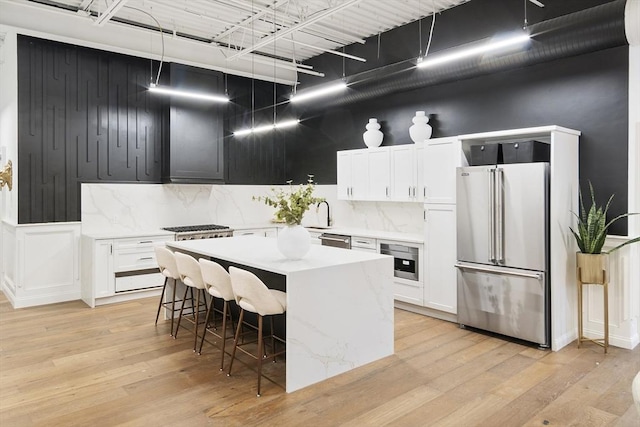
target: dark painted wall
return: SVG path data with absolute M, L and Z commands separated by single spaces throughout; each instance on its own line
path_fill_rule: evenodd
M 307 173 L 314 173 L 317 182 L 325 184 L 336 183 L 335 151 L 365 147 L 361 137 L 369 117 L 376 117 L 381 123 L 385 138 L 382 145 L 411 144 L 408 132 L 415 111 L 424 110 L 429 115 L 434 137 L 554 124 L 580 130 L 580 171 L 581 185 L 585 186 L 588 179 L 592 181 L 602 204 L 609 194 L 616 193 L 611 209 L 613 215 L 626 211 L 628 184 L 628 45 L 592 53 L 464 80 L 427 87 L 361 102 L 323 109 L 321 100 L 298 112 L 302 120 L 298 141 L 287 146 L 288 176 L 297 181 L 303 180 Z M 491 35 L 500 29 L 522 25 L 522 2 L 487 0 L 459 6 L 437 17 L 432 48 L 437 50 L 473 40 Z M 418 25 L 411 24 L 381 35 L 381 58 L 395 62 L 415 56 L 418 50 Z M 544 10 L 528 6 L 530 23 L 605 2 L 548 1 Z M 365 64 L 347 61 L 347 75 L 383 64 L 377 58 L 377 37 L 373 37 L 364 46 L 354 45 L 347 52 L 373 59 Z M 316 68 L 340 76 L 342 72 L 342 61 L 323 54 L 312 62 Z M 626 221 L 620 221 L 609 230 L 614 234 L 627 234 Z M 309 77 L 302 79 L 310 87 L 314 82 Z M 423 38 L 429 27 L 423 22 Z
M 225 114 L 225 149 L 227 153 L 226 164 L 228 174 L 226 182 L 233 184 L 281 184 L 286 181 L 285 168 L 285 146 L 290 133 L 286 129 L 234 137 L 233 132 L 239 130 L 273 123 L 274 117 L 274 105 L 278 105 L 283 102 L 290 89 L 282 86 L 267 82 L 229 75 L 228 78 L 230 103 Z M 276 120 L 279 121 L 294 117 L 282 106 L 277 106 L 276 111 Z M 274 100 L 274 89 L 277 96 Z

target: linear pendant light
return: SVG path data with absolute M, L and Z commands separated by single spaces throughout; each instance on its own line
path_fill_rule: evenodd
M 498 41 L 491 42 L 478 46 L 465 49 L 454 49 L 452 52 L 430 58 L 426 58 L 416 64 L 418 68 L 426 68 L 444 63 L 453 61 L 481 54 L 500 50 L 509 47 L 525 44 L 530 40 L 530 36 L 527 34 L 521 34 Z
M 151 83 L 149 87 L 150 92 L 173 96 L 177 96 L 186 98 L 197 99 L 207 101 L 218 102 L 222 102 L 224 103 L 229 102 L 229 98 L 227 96 L 219 95 L 214 95 L 201 92 L 196 92 L 179 90 L 161 86 Z
M 290 102 L 298 102 L 307 100 L 323 96 L 343 90 L 347 88 L 347 82 L 341 81 L 336 83 L 313 90 L 308 91 L 300 94 L 296 94 L 290 97 Z
M 233 136 L 240 136 L 247 135 L 253 133 L 258 133 L 276 129 L 286 128 L 287 127 L 291 127 L 297 125 L 300 121 L 298 118 L 293 120 L 289 120 L 280 122 L 274 124 L 266 125 L 234 131 Z

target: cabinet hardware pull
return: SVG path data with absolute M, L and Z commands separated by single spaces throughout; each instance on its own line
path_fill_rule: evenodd
M 144 244 L 151 243 L 154 241 L 150 240 L 146 240 L 144 241 L 140 241 L 139 244 Z
M 151 257 L 143 257 L 139 258 L 140 261 L 147 260 L 151 260 L 154 258 L 150 256 Z
M 385 187 L 385 193 L 386 197 L 389 197 L 389 187 Z

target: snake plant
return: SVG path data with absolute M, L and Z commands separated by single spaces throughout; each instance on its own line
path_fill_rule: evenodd
M 573 213 L 577 219 L 577 226 L 576 230 L 570 227 L 570 229 L 575 238 L 581 253 L 594 254 L 600 254 L 606 238 L 609 226 L 619 219 L 633 215 L 638 213 L 627 213 L 619 215 L 608 222 L 606 220 L 607 213 L 614 195 L 610 196 L 605 206 L 597 206 L 593 186 L 589 180 L 589 185 L 591 200 L 591 206 L 588 211 L 585 208 L 581 190 L 579 196 L 580 214 Z M 619 245 L 610 250 L 609 253 L 629 244 L 640 241 L 640 235 Z

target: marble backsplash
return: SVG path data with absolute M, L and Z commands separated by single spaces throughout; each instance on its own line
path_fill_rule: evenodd
M 81 184 L 81 216 L 83 233 L 133 233 L 153 231 L 166 226 L 188 225 L 212 223 L 234 226 L 263 226 L 271 221 L 274 209 L 252 199 L 253 196 L 268 195 L 274 186 L 238 185 L 156 184 Z M 326 198 L 330 208 L 334 227 L 349 227 L 408 233 L 423 233 L 423 205 L 418 203 L 372 202 L 357 202 L 336 200 L 336 185 L 316 185 L 315 195 Z M 326 226 L 326 205 L 310 209 L 303 220 L 303 225 Z

